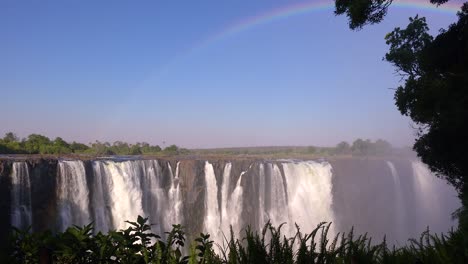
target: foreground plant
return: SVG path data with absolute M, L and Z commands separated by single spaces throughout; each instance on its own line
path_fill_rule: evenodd
M 129 228 L 104 234 L 100 232 L 94 235 L 94 229 L 92 223 L 83 227 L 73 226 L 62 233 L 52 234 L 51 232 L 31 233 L 27 230 L 13 229 L 11 242 L 12 248 L 9 263 L 176 263 L 201 264 L 216 263 L 361 263 L 468 263 L 468 249 L 462 247 L 467 238 L 459 231 L 451 231 L 447 234 L 433 235 L 428 230 L 422 233 L 419 239 L 410 239 L 407 245 L 401 248 L 389 248 L 385 239 L 379 244 L 374 244 L 367 235 L 354 236 L 353 228 L 348 234 L 340 233 L 330 239 L 328 235 L 331 223 L 321 223 L 310 233 L 302 233 L 296 224 L 296 233 L 292 238 L 281 234 L 282 225 L 275 227 L 268 221 L 260 233 L 248 227 L 242 231 L 242 238 L 236 238 L 232 229 L 229 238 L 225 238 L 225 246 L 214 244 L 209 234 L 200 234 L 190 245 L 186 245 L 186 237 L 181 225 L 174 225 L 171 231 L 167 232 L 164 241 L 160 236 L 153 234 L 147 218 L 139 216 L 136 222 L 128 222 Z

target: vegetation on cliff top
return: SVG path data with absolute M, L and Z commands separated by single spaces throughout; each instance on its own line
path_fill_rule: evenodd
M 205 155 L 209 154 L 216 155 L 254 155 L 286 157 L 293 158 L 297 156 L 311 155 L 322 156 L 346 155 L 361 156 L 371 156 L 388 155 L 395 152 L 391 144 L 384 140 L 379 139 L 374 142 L 370 140 L 357 139 L 351 144 L 345 141 L 341 142 L 334 147 L 318 147 L 314 146 L 296 147 L 255 147 L 207 149 L 187 150 L 189 149 L 180 148 L 176 145 L 171 145 L 163 149 L 159 145 L 154 146 L 145 142 L 141 143 L 131 144 L 121 141 L 117 141 L 113 143 L 96 141 L 88 145 L 74 141 L 70 143 L 59 137 L 52 140 L 45 136 L 37 134 L 32 134 L 25 138 L 20 140 L 14 133 L 8 131 L 3 138 L 0 138 L 0 154 L 77 154 L 100 155 L 173 155 L 184 154 Z
M 121 141 L 117 141 L 112 144 L 105 142 L 96 141 L 88 145 L 74 141 L 71 143 L 67 142 L 60 137 L 58 137 L 53 140 L 45 136 L 38 134 L 32 134 L 25 138 L 20 140 L 14 133 L 8 131 L 0 142 L 0 154 L 78 154 L 101 155 L 156 155 L 160 154 L 171 155 L 187 153 L 189 151 L 175 145 L 171 145 L 163 149 L 159 145 L 154 146 L 145 142 L 141 143 L 131 144 Z

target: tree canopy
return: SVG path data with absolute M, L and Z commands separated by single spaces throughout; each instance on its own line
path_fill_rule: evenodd
M 418 126 L 418 136 L 414 148 L 422 159 L 433 171 L 438 172 L 460 191 L 468 180 L 468 157 L 465 152 L 468 147 L 468 141 L 466 137 L 468 130 L 468 3 L 465 3 L 462 10 L 459 14 L 459 21 L 433 39 L 428 33 L 428 27 L 424 18 L 411 18 L 408 27 L 404 29 L 397 28 L 386 36 L 387 43 L 391 48 L 384 58 L 394 65 L 399 73 L 405 77 L 403 85 L 397 88 L 395 95 L 396 104 L 401 113 L 410 117 Z
M 105 142 L 96 141 L 88 145 L 76 142 L 69 143 L 60 137 L 57 137 L 53 140 L 45 136 L 38 134 L 31 134 L 26 138 L 20 140 L 18 136 L 12 132 L 7 132 L 4 137 L 0 139 L 0 154 L 79 154 L 102 155 L 116 155 L 167 154 L 172 155 L 184 153 L 188 151 L 175 145 L 172 145 L 163 150 L 157 145 L 153 146 L 146 142 L 133 144 L 125 143 L 127 142 L 117 141 L 112 144 Z
M 417 16 L 411 19 L 406 29 L 396 28 L 385 37 L 386 42 L 389 46 L 389 50 L 384 59 L 392 64 L 402 79 L 403 84 L 396 89 L 395 96 L 395 102 L 398 109 L 402 114 L 410 117 L 415 123 L 417 127 L 417 138 L 413 147 L 421 159 L 440 177 L 445 179 L 458 190 L 462 203 L 462 207 L 458 213 L 461 228 L 468 234 L 468 157 L 466 153 L 468 146 L 468 1 L 462 7 L 458 15 L 458 21 L 449 26 L 448 30 L 441 30 L 435 38 L 428 33 L 429 28 L 425 19 Z M 351 29 L 358 29 L 367 24 L 378 23 L 383 19 L 392 0 L 335 0 L 336 15 L 346 14 Z M 429 0 L 436 5 L 444 4 L 448 0 Z
M 348 18 L 349 27 L 352 29 L 359 29 L 368 24 L 373 24 L 381 22 L 387 13 L 388 7 L 392 4 L 393 0 L 335 0 L 335 15 L 341 15 L 345 14 Z M 431 4 L 440 5 L 445 3 L 449 0 L 428 0 Z

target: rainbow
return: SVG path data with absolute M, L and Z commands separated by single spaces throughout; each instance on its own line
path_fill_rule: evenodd
M 273 9 L 261 14 L 249 17 L 236 22 L 224 28 L 220 31 L 203 39 L 196 43 L 186 50 L 180 53 L 162 67 L 156 75 L 166 72 L 171 66 L 188 55 L 194 52 L 215 44 L 223 40 L 254 28 L 258 26 L 267 24 L 292 17 L 308 14 L 318 11 L 325 10 L 333 12 L 334 8 L 334 0 L 320 0 L 298 1 L 294 4 L 288 5 Z M 394 7 L 401 8 L 413 8 L 446 13 L 452 15 L 459 11 L 462 4 L 465 0 L 451 0 L 447 3 L 438 7 L 430 3 L 429 0 L 394 0 L 390 8 Z
M 202 41 L 201 47 L 210 44 L 251 29 L 260 25 L 268 24 L 275 21 L 282 20 L 287 18 L 322 10 L 334 10 L 334 1 L 330 0 L 319 0 L 315 1 L 308 1 L 295 4 L 289 5 L 274 9 L 262 14 L 246 18 L 228 26 L 219 32 Z M 459 1 L 453 0 L 441 6 L 437 6 L 430 3 L 429 0 L 394 0 L 391 7 L 411 8 L 424 9 L 426 10 L 444 12 L 454 14 L 459 11 L 463 1 Z

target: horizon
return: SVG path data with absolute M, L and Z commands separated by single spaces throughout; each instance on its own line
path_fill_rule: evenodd
M 338 142 L 334 145 L 257 145 L 235 146 L 230 146 L 226 147 L 222 146 L 201 148 L 186 148 L 192 150 L 213 150 L 236 149 L 257 148 L 261 149 L 276 148 L 305 148 L 309 147 L 326 148 L 334 148 L 340 143 L 345 142 L 351 145 L 358 140 L 369 141 L 373 143 L 377 140 L 381 140 L 385 141 L 389 143 L 387 140 L 379 138 L 375 140 L 372 140 L 359 137 L 353 140 L 349 141 L 342 140 Z M 130 145 L 149 143 L 144 141 L 142 142 L 128 142 L 124 140 L 117 140 L 112 142 L 108 141 L 102 141 L 96 140 L 88 142 L 81 142 L 71 139 L 73 140 L 64 140 L 69 144 L 73 143 L 73 142 L 90 146 L 94 143 L 98 142 L 101 143 L 108 143 L 112 145 L 117 142 L 126 143 Z M 37 133 L 32 133 L 28 135 L 24 136 L 18 136 L 18 134 L 13 131 L 9 131 L 6 133 L 13 133 L 17 138 L 18 142 L 26 141 L 28 138 L 28 136 L 33 134 L 38 135 L 44 136 L 48 138 L 53 141 L 57 138 L 63 138 L 59 136 L 55 137 L 49 137 L 49 136 Z M 167 147 L 171 145 L 175 145 L 181 148 L 185 148 L 184 146 L 180 146 L 176 144 L 165 144 L 167 143 L 158 144 L 154 144 L 161 147 Z M 395 146 L 391 145 L 392 148 L 397 149 L 403 149 L 412 148 L 409 145 L 405 146 Z M 0 135 L 0 141 L 2 138 Z M 25 155 L 23 154 L 17 154 L 20 155 Z
M 184 148 L 199 149 L 281 146 L 334 146 L 343 140 L 352 143 L 355 139 L 386 140 L 396 147 L 407 147 L 413 144 L 415 132 L 409 118 L 401 116 L 394 104 L 393 91 L 399 80 L 390 64 L 381 60 L 388 48 L 383 37 L 394 28 L 407 26 L 409 16 L 426 16 L 432 34 L 456 21 L 456 13 L 450 10 L 411 5 L 391 6 L 384 22 L 356 31 L 349 30 L 346 17 L 333 15 L 333 8 L 313 9 L 303 12 L 293 6 L 311 6 L 315 1 L 297 1 L 293 3 L 276 0 L 251 3 L 219 3 L 211 1 L 184 4 L 145 2 L 140 4 L 93 2 L 65 3 L 54 1 L 35 3 L 5 2 L 0 4 L 0 32 L 7 41 L 0 43 L 0 91 L 4 99 L 0 107 L 1 135 L 13 130 L 21 138 L 33 133 L 87 144 L 96 140 L 107 142 L 123 141 L 131 143 L 146 142 L 156 145 L 177 145 Z M 456 5 L 462 1 L 452 1 L 451 6 Z M 418 1 L 402 1 L 409 4 Z

